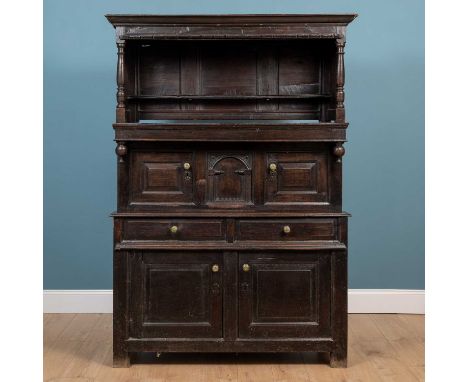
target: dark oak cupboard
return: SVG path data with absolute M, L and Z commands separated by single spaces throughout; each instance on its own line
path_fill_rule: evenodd
M 346 27 L 357 15 L 226 15 L 202 16 L 106 15 L 117 31 L 117 101 L 115 130 L 118 182 L 117 210 L 114 214 L 114 366 L 129 366 L 131 354 L 137 352 L 277 352 L 303 351 L 329 352 L 331 367 L 345 367 L 347 358 L 347 214 L 342 211 L 342 162 L 347 125 L 344 106 L 344 52 Z

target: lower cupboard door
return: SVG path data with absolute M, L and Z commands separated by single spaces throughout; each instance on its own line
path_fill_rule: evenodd
M 331 281 L 331 265 L 330 256 L 327 252 L 314 253 L 244 253 L 239 255 L 239 337 L 264 339 L 273 338 L 307 338 L 326 337 L 330 336 Z
M 130 333 L 133 338 L 211 338 L 222 337 L 222 297 L 223 267 L 221 254 L 207 252 L 203 253 L 147 252 L 131 254 L 130 319 Z

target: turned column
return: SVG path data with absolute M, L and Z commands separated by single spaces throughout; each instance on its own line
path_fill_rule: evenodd
M 116 96 L 117 100 L 116 115 L 116 122 L 121 123 L 125 122 L 125 86 L 124 88 L 125 76 L 124 56 L 125 40 L 117 40 L 117 54 L 118 58 L 117 63 L 117 72 L 116 76 L 117 82 L 117 91 Z
M 345 122 L 345 114 L 344 101 L 345 97 L 344 88 L 345 79 L 344 58 L 344 54 L 345 40 L 341 38 L 336 40 L 337 52 L 337 67 L 336 90 L 336 122 L 341 123 Z
M 129 164 L 127 159 L 128 155 L 128 146 L 126 142 L 122 141 L 117 141 L 117 145 L 115 151 L 118 158 L 117 175 L 118 173 L 117 194 L 117 200 L 118 210 L 125 209 L 128 203 L 128 191 L 129 177 L 128 179 L 129 171 Z

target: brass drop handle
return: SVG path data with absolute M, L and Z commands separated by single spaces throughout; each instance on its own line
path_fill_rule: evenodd
M 291 228 L 287 225 L 283 227 L 283 233 L 285 234 L 289 234 L 291 232 Z
M 186 162 L 183 164 L 184 172 L 184 180 L 187 182 L 191 182 L 192 180 L 192 172 L 190 163 Z
M 174 225 L 170 227 L 170 231 L 172 234 L 176 234 L 178 231 L 178 227 L 175 225 Z
M 214 264 L 212 267 L 212 272 L 216 273 L 217 272 L 219 271 L 219 266 L 218 264 Z
M 249 264 L 243 264 L 242 268 L 244 272 L 248 272 L 250 271 L 250 267 Z
M 270 163 L 269 168 L 269 169 L 271 173 L 275 173 L 277 170 L 277 165 L 274 163 Z

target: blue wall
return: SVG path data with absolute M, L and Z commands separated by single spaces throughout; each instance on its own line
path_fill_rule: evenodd
M 358 13 L 360 17 L 350 24 L 345 58 L 347 68 L 346 97 L 347 117 L 350 122 L 349 142 L 346 146 L 344 188 L 345 209 L 353 214 L 350 224 L 350 288 L 424 288 L 424 0 L 322 0 L 318 1 L 302 0 L 170 1 L 117 0 L 85 1 L 44 0 L 44 9 L 44 288 L 49 289 L 112 289 L 112 223 L 108 215 L 115 208 L 116 190 L 116 175 L 112 123 L 114 118 L 116 49 L 114 41 L 114 30 L 104 17 L 106 13 Z

